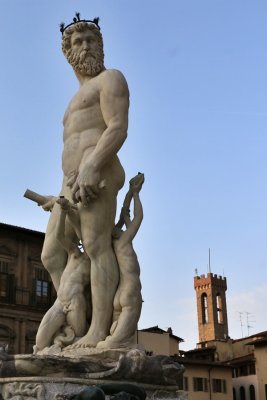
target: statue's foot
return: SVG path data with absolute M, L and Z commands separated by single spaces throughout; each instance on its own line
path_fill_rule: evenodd
M 71 349 L 84 348 L 95 348 L 97 344 L 102 338 L 97 335 L 93 335 L 88 333 L 88 334 L 83 337 L 76 342 L 66 348 L 67 350 Z
M 98 343 L 96 347 L 100 349 L 119 349 L 132 348 L 136 347 L 136 346 L 133 340 L 119 340 L 111 336 L 109 336 L 103 341 L 98 342 Z

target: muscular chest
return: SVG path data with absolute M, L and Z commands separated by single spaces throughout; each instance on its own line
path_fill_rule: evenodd
M 80 89 L 72 99 L 68 107 L 64 117 L 64 125 L 67 124 L 70 119 L 76 114 L 84 113 L 84 111 L 90 112 L 90 114 L 100 113 L 100 95 L 98 86 L 93 82 L 88 82 L 87 84 L 83 85 Z

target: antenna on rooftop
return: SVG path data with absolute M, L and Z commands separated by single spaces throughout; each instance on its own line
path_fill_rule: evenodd
M 249 312 L 246 311 L 245 313 L 246 315 L 247 331 L 247 334 L 249 337 L 250 333 L 250 328 L 253 328 L 253 326 L 249 324 L 252 322 L 255 322 L 255 320 L 251 320 L 250 317 L 251 316 L 253 316 L 253 314 Z
M 198 276 L 198 270 L 199 269 L 195 268 L 195 275 Z
M 239 316 L 240 323 L 241 329 L 242 339 L 243 337 L 243 318 L 242 317 L 244 313 L 242 312 L 238 312 Z
M 209 273 L 211 273 L 211 266 L 210 253 L 210 247 L 209 249 Z

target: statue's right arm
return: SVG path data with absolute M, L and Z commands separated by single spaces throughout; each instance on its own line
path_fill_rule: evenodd
M 132 241 L 136 235 L 143 219 L 143 210 L 139 195 L 139 192 L 133 192 L 134 208 L 134 217 L 132 221 L 129 224 L 126 231 L 122 234 L 123 239 L 125 242 Z

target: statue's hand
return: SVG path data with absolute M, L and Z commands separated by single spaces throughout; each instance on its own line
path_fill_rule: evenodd
M 134 183 L 131 187 L 132 193 L 139 193 L 141 191 L 142 185 L 143 184 L 138 184 Z
M 51 211 L 57 199 L 57 197 L 53 196 L 45 196 L 46 202 L 43 204 L 42 205 L 43 210 L 46 211 Z
M 96 199 L 99 193 L 100 175 L 99 171 L 95 170 L 92 166 L 86 166 L 79 174 L 72 188 L 72 198 L 75 203 L 81 201 L 84 206 L 87 206 L 91 200 Z
M 130 183 L 130 189 L 132 192 L 133 193 L 139 193 L 141 189 L 144 182 L 144 174 L 139 172 L 135 177 L 131 179 L 129 183 Z
M 68 199 L 67 199 L 64 197 L 59 197 L 56 201 L 61 207 L 62 210 L 68 212 L 71 210 L 71 204 Z

